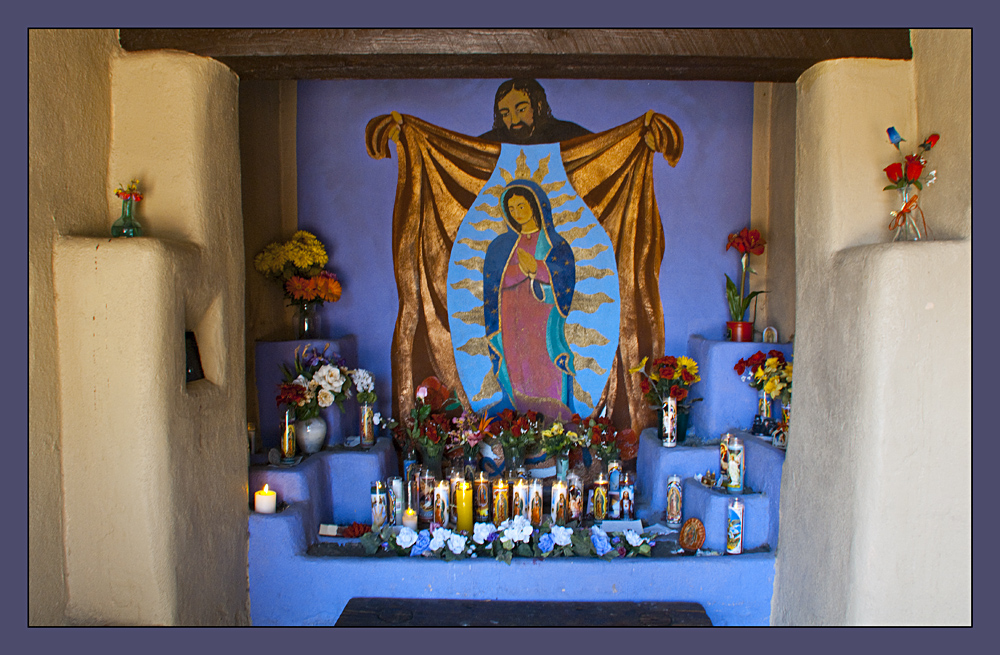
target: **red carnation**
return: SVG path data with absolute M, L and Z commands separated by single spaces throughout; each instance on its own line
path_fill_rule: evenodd
M 675 368 L 668 366 L 661 366 L 659 370 L 659 374 L 661 378 L 666 379 L 673 379 L 675 372 Z
M 681 378 L 684 382 L 689 383 L 693 381 L 695 376 L 686 369 L 681 370 Z
M 678 401 L 682 401 L 686 398 L 688 394 L 688 390 L 680 387 L 676 385 L 673 385 L 670 390 L 670 397 Z

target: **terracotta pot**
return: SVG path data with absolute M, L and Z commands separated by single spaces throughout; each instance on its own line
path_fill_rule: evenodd
M 727 326 L 731 333 L 730 340 L 734 342 L 752 342 L 754 332 L 753 327 L 753 323 L 744 321 L 738 322 L 733 322 L 727 322 Z

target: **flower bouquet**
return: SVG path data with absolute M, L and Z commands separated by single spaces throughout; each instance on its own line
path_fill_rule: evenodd
M 935 146 L 939 139 L 939 134 L 932 134 L 918 146 L 918 151 L 910 155 L 905 155 L 902 162 L 893 163 L 883 169 L 890 183 L 882 189 L 899 191 L 901 196 L 900 208 L 891 212 L 892 219 L 888 228 L 895 231 L 894 240 L 922 240 L 930 236 L 923 213 L 918 204 L 918 194 L 912 191 L 911 186 L 922 192 L 924 185 L 931 185 L 936 180 L 936 171 L 932 170 L 925 174 L 927 163 L 924 154 Z M 889 127 L 887 133 L 891 142 L 901 155 L 900 142 L 905 141 L 894 127 Z M 914 210 L 920 212 L 923 231 L 918 225 L 913 214 Z
M 766 366 L 770 366 L 772 370 L 785 364 L 785 358 L 783 353 L 777 350 L 770 350 L 766 356 L 762 351 L 758 351 L 746 359 L 741 358 L 734 366 L 736 373 L 750 386 L 758 391 L 758 412 L 750 432 L 756 434 L 768 434 L 771 428 L 769 424 L 772 420 L 771 404 L 765 389 L 767 382 Z
M 423 454 L 424 465 L 431 469 L 436 478 L 441 479 L 441 459 L 451 427 L 451 420 L 445 412 L 461 407 L 453 392 L 444 402 L 428 401 L 431 391 L 427 384 L 422 384 L 415 392 L 416 401 L 410 415 L 399 427 L 405 432 L 404 442 L 415 445 Z
M 589 451 L 603 462 L 605 467 L 609 461 L 620 458 L 618 442 L 618 432 L 609 418 L 601 416 L 582 419 L 578 414 L 574 414 L 571 420 L 576 423 L 583 439 Z
M 541 431 L 540 435 L 539 444 L 544 452 L 553 457 L 557 457 L 561 455 L 568 455 L 568 451 L 574 448 L 588 446 L 587 440 L 581 435 L 574 431 L 566 429 L 562 422 L 556 421 L 548 428 Z
M 520 414 L 510 409 L 505 409 L 497 416 L 495 421 L 491 424 L 490 429 L 502 447 L 504 458 L 504 466 L 508 472 L 512 472 L 523 464 L 526 455 L 537 448 L 543 417 L 540 413 L 530 410 L 524 414 Z
M 692 359 L 684 356 L 680 357 L 666 356 L 653 360 L 647 370 L 647 358 L 643 358 L 638 366 L 628 370 L 633 374 L 641 374 L 640 389 L 647 401 L 659 413 L 658 433 L 665 446 L 672 447 L 684 438 L 686 430 L 686 422 L 682 428 L 680 415 L 689 413 L 693 403 L 703 399 L 689 397 L 690 387 L 701 379 L 698 373 L 698 364 Z
M 289 241 L 271 243 L 254 257 L 254 268 L 266 277 L 280 282 L 289 305 L 297 308 L 300 321 L 297 325 L 297 338 L 308 338 L 316 335 L 315 316 L 311 317 L 312 322 L 307 324 L 311 309 L 316 305 L 338 301 L 342 294 L 342 287 L 335 274 L 324 269 L 329 257 L 324 246 L 313 234 L 306 231 L 297 231 Z
M 276 401 L 278 405 L 284 404 L 293 408 L 298 422 L 318 417 L 321 409 L 336 404 L 343 413 L 343 401 L 351 396 L 351 386 L 348 370 L 341 361 L 333 362 L 327 354 L 328 343 L 321 352 L 307 344 L 300 352 L 299 347 L 295 349 L 293 369 L 289 369 L 285 364 L 281 366 L 285 380 L 280 384 Z
M 766 242 L 762 239 L 759 231 L 743 228 L 739 233 L 729 234 L 726 251 L 734 247 L 741 255 L 741 275 L 739 288 L 726 273 L 726 293 L 729 306 L 731 321 L 727 324 L 731 334 L 731 341 L 753 341 L 753 325 L 755 318 L 746 325 L 745 317 L 751 301 L 765 291 L 758 291 L 747 293 L 748 287 L 748 272 L 752 274 L 757 273 L 749 265 L 749 254 L 759 255 L 763 254 Z
M 461 456 L 463 473 L 467 479 L 472 480 L 479 465 L 477 455 L 484 440 L 490 435 L 488 428 L 494 419 L 474 412 L 463 412 L 461 416 L 452 419 L 452 428 L 449 433 L 445 449 L 452 461 Z

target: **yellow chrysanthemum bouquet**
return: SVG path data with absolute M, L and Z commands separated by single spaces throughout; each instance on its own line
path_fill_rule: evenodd
M 255 269 L 266 277 L 279 281 L 283 286 L 284 294 L 290 304 L 302 306 L 306 303 L 336 302 L 341 298 L 342 288 L 335 274 L 324 269 L 328 261 L 326 249 L 316 236 L 306 231 L 297 231 L 289 241 L 271 243 L 253 258 Z
M 768 357 L 754 373 L 755 381 L 763 384 L 762 388 L 766 394 L 772 398 L 780 399 L 782 403 L 787 404 L 791 401 L 793 364 L 785 361 L 783 357 Z

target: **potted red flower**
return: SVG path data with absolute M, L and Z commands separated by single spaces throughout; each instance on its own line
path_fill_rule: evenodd
M 750 303 L 763 291 L 745 292 L 748 288 L 748 278 L 747 273 L 757 273 L 749 265 L 749 254 L 759 255 L 763 254 L 766 242 L 762 239 L 759 231 L 744 228 L 738 233 L 729 235 L 726 251 L 734 247 L 741 255 L 741 274 L 739 287 L 726 275 L 726 290 L 731 319 L 727 324 L 731 341 L 748 342 L 753 341 L 753 328 L 754 322 L 745 320 Z

